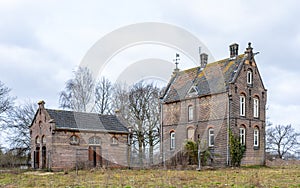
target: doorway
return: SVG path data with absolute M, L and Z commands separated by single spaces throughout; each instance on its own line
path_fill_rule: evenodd
M 43 169 L 46 168 L 46 146 L 43 146 L 42 149 L 42 167 Z
M 35 169 L 39 168 L 39 162 L 40 152 L 40 148 L 38 147 L 36 147 L 36 150 L 34 152 L 34 167 Z
M 101 150 L 100 146 L 89 146 L 88 155 L 89 153 L 89 160 L 93 166 L 94 167 L 98 166 L 102 167 L 102 163 Z

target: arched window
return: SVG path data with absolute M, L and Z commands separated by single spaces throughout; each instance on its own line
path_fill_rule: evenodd
M 174 150 L 176 146 L 175 143 L 175 133 L 173 130 L 170 134 L 170 149 L 173 150 Z
M 245 95 L 241 94 L 243 95 L 240 95 L 240 116 L 245 116 L 246 112 L 245 114 L 246 108 L 246 102 L 245 104 L 246 99 Z
M 111 144 L 113 145 L 117 145 L 118 144 L 118 140 L 114 135 L 111 139 Z
M 258 127 L 255 127 L 254 130 L 254 147 L 258 147 L 259 145 L 259 131 Z
M 253 100 L 253 117 L 258 118 L 259 116 L 259 98 L 258 97 L 254 97 Z
M 240 127 L 240 131 L 239 129 L 240 133 L 240 143 L 243 145 L 245 145 L 246 139 L 246 130 L 244 126 Z
M 95 136 L 94 136 L 90 138 L 89 139 L 89 145 L 100 145 L 101 143 L 100 138 Z
M 187 139 L 190 140 L 194 141 L 194 139 L 195 129 L 193 127 L 189 127 L 187 130 Z
M 208 131 L 208 141 L 209 147 L 213 147 L 214 145 L 214 129 L 212 128 L 211 127 Z
M 70 138 L 70 144 L 73 145 L 78 145 L 79 143 L 79 137 L 75 135 L 72 135 Z
M 193 106 L 191 105 L 189 106 L 188 107 L 188 121 L 193 121 L 193 114 L 194 116 L 193 112 L 194 114 L 193 110 Z
M 40 144 L 40 140 L 38 135 L 35 140 L 36 145 L 37 144 Z
M 46 137 L 43 135 L 41 139 L 42 144 L 46 144 Z
M 253 74 L 251 69 L 250 68 L 247 72 L 247 84 L 251 85 L 253 82 Z

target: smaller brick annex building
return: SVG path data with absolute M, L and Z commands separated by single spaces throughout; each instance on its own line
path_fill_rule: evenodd
M 229 138 L 229 129 L 235 134 L 239 135 L 240 141 L 246 147 L 246 151 L 242 160 L 242 165 L 263 165 L 265 162 L 265 119 L 267 95 L 267 91 L 265 88 L 254 57 L 253 49 L 250 42 L 244 54 L 238 54 L 238 44 L 234 44 L 230 45 L 230 54 L 229 58 L 207 64 L 208 55 L 204 53 L 200 54 L 200 66 L 186 70 L 180 71 L 176 69 L 167 86 L 165 92 L 162 97 L 162 144 L 161 148 L 166 160 L 174 158 L 179 151 L 182 151 L 185 141 L 189 139 L 200 143 L 202 150 L 208 149 L 212 155 L 213 160 L 211 165 L 222 166 L 230 165 Z
M 92 113 L 86 113 L 60 110 L 46 109 L 44 106 L 45 102 L 40 100 L 38 109 L 30 127 L 31 145 L 31 152 L 32 168 L 39 169 L 47 168 L 55 170 L 75 168 L 76 166 L 80 168 L 87 167 L 114 167 L 127 166 L 128 152 L 128 130 L 115 115 L 103 115 Z

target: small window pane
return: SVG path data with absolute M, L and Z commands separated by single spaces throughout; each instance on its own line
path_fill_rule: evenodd
M 210 147 L 214 146 L 214 130 L 213 129 L 209 129 L 209 145 Z
M 245 145 L 245 135 L 246 137 L 245 132 L 245 128 L 240 128 L 240 143 L 243 145 Z
M 189 106 L 188 109 L 188 121 L 192 121 L 193 119 L 193 106 Z
M 245 116 L 245 109 L 246 111 L 245 104 L 245 96 L 241 95 L 243 96 L 240 96 L 240 114 L 241 116 Z
M 259 99 L 258 98 L 254 98 L 253 101 L 253 116 L 256 118 L 260 117 L 259 116 Z
M 253 71 L 249 70 L 247 72 L 247 84 L 252 84 L 253 81 L 253 77 L 252 72 Z
M 171 132 L 170 135 L 170 148 L 171 150 L 175 149 L 175 132 Z
M 254 146 L 259 146 L 259 131 L 256 127 L 254 130 Z

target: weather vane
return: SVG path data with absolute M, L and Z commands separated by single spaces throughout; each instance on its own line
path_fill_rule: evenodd
M 178 73 L 179 69 L 178 66 L 180 58 L 178 57 L 180 57 L 178 53 L 176 53 L 176 55 L 175 59 L 172 60 L 174 61 L 176 66 L 175 71 L 177 71 Z

